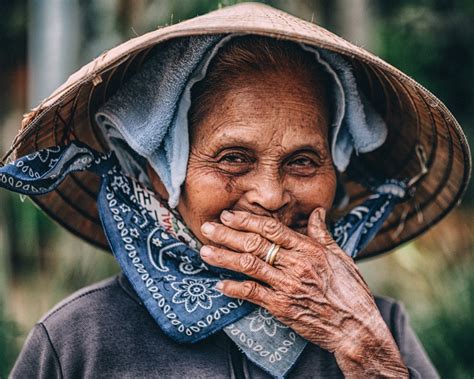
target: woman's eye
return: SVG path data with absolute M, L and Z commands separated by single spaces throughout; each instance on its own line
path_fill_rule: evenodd
M 318 166 L 317 162 L 313 159 L 309 157 L 303 156 L 299 156 L 288 161 L 286 165 L 287 170 L 291 173 L 296 175 L 307 176 L 313 175 L 316 171 Z
M 303 166 L 307 166 L 312 165 L 315 163 L 310 159 L 305 157 L 302 157 L 295 159 L 290 162 L 290 165 Z
M 227 173 L 239 175 L 244 174 L 250 170 L 252 163 L 252 159 L 244 154 L 236 152 L 236 153 L 232 152 L 224 155 L 218 159 L 218 167 L 223 171 Z
M 241 154 L 227 154 L 220 159 L 220 162 L 235 163 L 245 163 L 246 161 L 246 157 L 245 157 Z

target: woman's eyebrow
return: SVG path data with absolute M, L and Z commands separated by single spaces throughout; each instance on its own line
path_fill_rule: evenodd
M 226 128 L 229 124 L 221 124 L 216 126 L 210 137 L 204 141 L 208 146 L 213 145 L 220 149 L 234 147 L 241 147 L 254 150 L 258 150 L 263 142 L 260 133 L 253 126 L 245 125 L 238 125 L 230 130 Z M 282 138 L 284 143 L 280 145 L 285 152 L 300 150 L 309 150 L 324 151 L 329 149 L 328 142 L 325 135 L 317 132 L 312 133 L 307 133 L 295 134 L 292 138 L 286 137 Z
M 319 159 L 325 160 L 326 158 L 330 157 L 330 153 L 326 145 L 317 143 L 319 144 L 314 144 L 316 145 L 307 144 L 295 146 L 291 149 L 285 150 L 284 153 L 284 159 L 288 159 L 297 154 L 306 153 L 312 154 L 316 155 Z
M 285 150 L 294 151 L 312 151 L 321 152 L 328 151 L 328 145 L 322 141 L 316 140 L 312 141 L 305 141 L 304 143 L 298 144 L 293 144 L 285 149 Z
M 256 149 L 258 143 L 255 137 L 251 137 L 242 132 L 240 136 L 234 136 L 224 133 L 213 140 L 209 141 L 210 143 L 219 146 L 222 150 L 223 148 L 238 147 L 243 147 L 251 149 Z
M 293 143 L 286 145 L 280 145 L 281 148 L 284 155 L 288 156 L 300 152 L 312 152 L 322 157 L 329 154 L 329 149 L 327 143 L 320 141 L 317 140 L 309 142 L 307 141 L 303 143 Z M 254 138 L 231 137 L 226 139 L 220 143 L 216 143 L 216 150 L 221 151 L 231 148 L 242 148 L 257 152 L 262 148 L 258 146 L 259 141 Z

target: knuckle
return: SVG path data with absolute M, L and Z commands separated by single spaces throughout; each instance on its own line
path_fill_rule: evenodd
M 293 308 L 289 301 L 285 299 L 283 301 L 283 299 L 279 301 L 278 300 L 278 305 L 279 306 L 275 307 L 275 311 L 274 315 L 278 317 L 285 318 L 289 318 L 289 316 L 292 312 Z
M 249 213 L 243 212 L 240 216 L 239 222 L 242 226 L 247 227 L 251 222 L 251 215 Z
M 239 264 L 243 272 L 251 275 L 256 273 L 259 269 L 259 263 L 256 257 L 248 253 L 246 253 L 239 256 Z
M 263 240 L 259 235 L 255 234 L 251 234 L 245 239 L 244 244 L 244 251 L 247 252 L 251 253 L 257 251 L 261 246 L 263 242 Z
M 213 238 L 216 238 L 220 240 L 225 239 L 227 238 L 228 234 L 228 230 L 225 228 L 221 228 L 221 225 L 215 225 L 215 227 L 213 233 Z
M 243 295 L 247 298 L 256 298 L 258 294 L 258 285 L 256 282 L 250 281 L 248 281 L 243 283 Z
M 265 221 L 263 225 L 263 229 L 266 234 L 270 236 L 277 236 L 279 235 L 283 232 L 284 228 L 283 224 L 278 221 L 274 219 L 270 219 Z
M 211 256 L 211 260 L 213 259 L 216 263 L 216 264 L 220 265 L 224 265 L 225 264 L 227 260 L 225 259 L 225 255 L 219 250 L 214 250 L 214 253 L 212 257 Z

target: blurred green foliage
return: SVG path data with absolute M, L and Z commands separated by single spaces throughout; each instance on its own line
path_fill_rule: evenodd
M 470 141 L 474 139 L 474 129 L 472 123 L 472 112 L 474 104 L 474 92 L 473 88 L 474 78 L 474 29 L 473 25 L 474 15 L 474 2 L 466 0 L 430 0 L 416 1 L 400 0 L 384 1 L 378 0 L 376 4 L 380 17 L 378 18 L 379 40 L 378 52 L 384 59 L 414 78 L 432 92 L 443 101 L 462 125 Z M 472 202 L 474 197 L 471 183 L 467 201 Z
M 7 314 L 3 302 L 0 302 L 0 359 L 2 363 L 0 366 L 0 377 L 4 378 L 8 376 L 9 371 L 18 353 L 17 343 L 17 339 L 20 334 L 18 326 L 14 320 Z
M 473 102 L 473 95 L 472 84 L 474 80 L 474 72 L 472 68 L 474 61 L 474 34 L 472 30 L 473 14 L 457 6 L 456 1 L 452 1 L 450 6 L 440 7 L 434 6 L 435 2 L 432 7 L 408 5 L 396 11 L 387 12 L 386 21 L 380 25 L 381 33 L 381 39 L 380 54 L 397 67 L 427 87 L 443 101 L 459 119 L 467 121 Z M 393 2 L 384 2 L 388 4 Z
M 433 303 L 436 304 L 427 315 L 421 319 L 414 320 L 418 335 L 442 377 L 447 378 L 465 378 L 472 377 L 474 370 L 474 362 L 472 358 L 472 348 L 474 332 L 473 312 L 474 274 L 474 266 L 472 262 L 463 267 L 457 267 L 442 274 L 438 279 L 445 284 L 443 291 L 433 296 Z
M 0 22 L 0 42 L 3 53 L 0 53 L 0 65 L 1 69 L 0 78 L 0 94 L 9 94 L 11 82 L 7 78 L 15 68 L 23 65 L 26 60 L 26 52 L 27 48 L 26 39 L 27 34 L 26 21 L 26 0 L 20 0 L 16 1 L 0 1 L 0 15 L 2 15 L 2 22 Z M 12 105 L 12 101 L 11 96 L 4 95 L 0 97 L 0 122 L 7 113 Z M 0 147 L 3 146 L 3 141 L 0 141 Z

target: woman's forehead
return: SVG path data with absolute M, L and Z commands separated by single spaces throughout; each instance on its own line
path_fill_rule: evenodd
M 263 150 L 270 146 L 280 146 L 284 151 L 306 148 L 321 150 L 328 148 L 327 122 L 323 119 L 315 117 L 311 118 L 311 114 L 304 114 L 298 111 L 291 115 L 289 111 L 279 117 L 271 116 L 268 111 L 262 110 L 257 114 L 243 113 L 239 115 L 225 115 L 221 114 L 219 120 L 215 123 L 210 122 L 202 124 L 193 134 L 194 136 L 191 140 L 191 146 L 198 145 L 209 147 L 215 149 L 221 149 L 234 146 L 240 146 L 256 150 Z
M 192 127 L 192 141 L 204 140 L 208 143 L 226 143 L 226 141 L 240 142 L 248 146 L 276 142 L 286 146 L 307 144 L 312 145 L 326 144 L 328 125 L 328 113 L 324 99 L 312 88 L 304 84 L 299 80 L 295 81 L 284 76 L 269 78 L 255 77 L 236 83 L 232 90 L 226 91 L 215 97 L 213 109 L 199 124 Z

